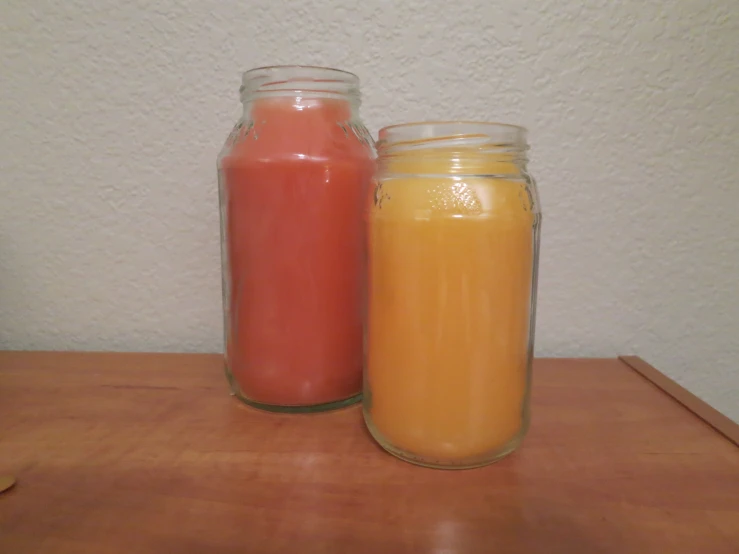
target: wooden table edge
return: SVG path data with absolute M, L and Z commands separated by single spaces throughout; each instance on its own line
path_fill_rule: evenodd
M 678 384 L 638 356 L 632 355 L 623 355 L 616 357 L 621 363 L 641 376 L 706 423 L 734 444 L 739 446 L 739 425 L 735 422 Z M 167 358 L 185 357 L 192 358 L 215 358 L 223 355 L 218 353 L 149 352 L 89 351 L 49 351 L 17 350 L 0 350 L 0 356 L 7 355 L 49 355 L 69 357 L 84 356 L 116 356 L 131 357 L 145 355 Z M 545 357 L 539 359 L 558 359 Z M 609 359 L 607 358 L 593 358 L 597 359 Z
M 739 425 L 728 417 L 711 406 L 684 388 L 638 356 L 632 355 L 617 356 L 620 361 L 668 395 L 733 443 L 739 447 Z

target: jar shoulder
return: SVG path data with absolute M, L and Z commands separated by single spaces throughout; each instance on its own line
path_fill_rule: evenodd
M 532 218 L 541 214 L 535 182 L 525 176 L 513 177 L 457 176 L 424 176 L 406 175 L 386 176 L 380 175 L 377 181 L 371 211 L 378 217 L 421 217 L 425 214 L 430 217 L 434 216 L 445 217 L 453 216 L 468 217 Z
M 376 159 L 376 150 L 374 140 L 362 121 L 356 117 L 342 118 L 329 114 L 318 117 L 314 114 L 304 118 L 301 114 L 278 117 L 273 114 L 271 118 L 266 115 L 261 118 L 247 117 L 238 121 L 229 135 L 219 156 L 219 160 L 256 160 L 305 159 L 325 160 L 336 159 Z

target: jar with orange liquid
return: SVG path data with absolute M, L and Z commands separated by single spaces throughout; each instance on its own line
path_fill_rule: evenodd
M 516 449 L 528 429 L 539 240 L 540 211 L 536 185 L 526 171 L 526 133 L 524 128 L 493 123 L 441 122 L 396 125 L 380 130 L 377 186 L 368 210 L 369 277 L 367 356 L 363 403 L 365 420 L 372 435 L 387 451 L 412 463 L 439 468 L 468 468 L 492 463 Z
M 359 80 L 353 73 L 321 67 L 285 66 L 253 69 L 245 73 L 241 90 L 244 114 L 229 137 L 218 161 L 221 212 L 226 370 L 233 394 L 252 406 L 275 411 L 312 411 L 336 408 L 359 400 L 362 389 L 364 317 L 366 298 L 366 235 L 363 216 L 375 167 L 374 143 L 358 116 Z

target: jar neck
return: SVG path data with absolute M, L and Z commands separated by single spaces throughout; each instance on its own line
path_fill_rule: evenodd
M 380 172 L 387 174 L 482 175 L 521 177 L 526 173 L 526 131 L 523 127 L 493 123 L 463 122 L 432 122 L 397 125 L 381 129 L 378 146 Z
M 241 88 L 241 98 L 246 116 L 254 111 L 288 110 L 298 112 L 329 111 L 344 112 L 347 117 L 357 114 L 360 103 L 359 80 L 357 76 L 348 72 L 330 68 L 307 66 L 276 66 L 253 69 L 244 73 Z

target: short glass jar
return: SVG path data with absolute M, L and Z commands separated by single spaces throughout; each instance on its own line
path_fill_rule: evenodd
M 536 186 L 526 169 L 526 129 L 496 123 L 440 122 L 397 125 L 380 130 L 377 184 L 368 216 L 369 284 L 367 358 L 364 393 L 364 416 L 371 434 L 388 452 L 416 464 L 444 468 L 469 468 L 492 463 L 516 449 L 529 426 L 529 404 L 534 336 L 539 237 L 541 216 Z
M 374 142 L 359 118 L 359 79 L 353 74 L 330 68 L 295 66 L 257 68 L 244 73 L 241 91 L 244 111 L 219 156 L 218 167 L 221 212 L 226 371 L 234 394 L 249 405 L 275 411 L 312 411 L 336 408 L 359 400 L 361 391 L 363 364 L 363 320 L 366 297 L 366 239 L 363 214 L 375 168 Z

